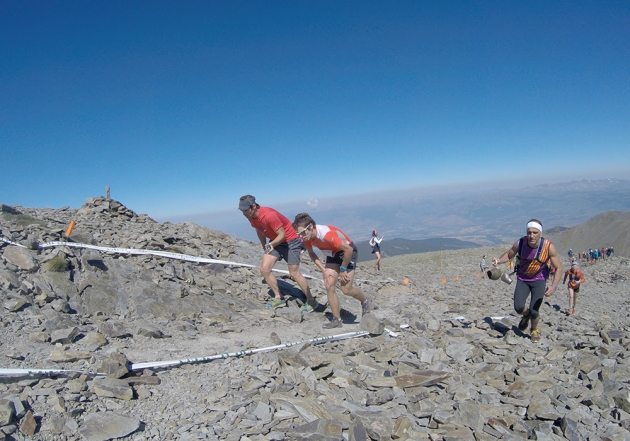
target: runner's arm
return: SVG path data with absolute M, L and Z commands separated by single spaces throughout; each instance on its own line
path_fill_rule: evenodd
M 276 230 L 276 234 L 277 234 L 276 238 L 271 241 L 270 240 L 270 244 L 275 248 L 278 245 L 286 241 L 286 234 L 284 229 L 285 228 L 281 227 Z
M 507 262 L 510 260 L 517 254 L 518 250 L 518 241 L 516 241 L 510 249 L 509 249 L 498 258 L 492 258 L 492 264 L 496 266 L 503 263 Z
M 266 243 L 267 239 L 264 235 L 260 230 L 256 229 L 256 232 L 260 242 L 264 250 Z
M 342 242 L 340 247 L 340 251 L 344 252 L 344 257 L 341 266 L 347 268 L 352 258 L 352 255 L 354 251 L 352 247 L 346 243 Z
M 311 246 L 310 249 L 307 245 L 307 250 L 310 258 L 320 270 L 323 274 L 325 268 L 318 256 L 313 250 Z
M 550 244 L 549 249 L 549 253 L 551 264 L 557 269 L 553 277 L 552 284 L 548 286 L 545 292 L 545 296 L 551 296 L 555 290 L 562 277 L 562 265 L 555 247 L 553 244 Z

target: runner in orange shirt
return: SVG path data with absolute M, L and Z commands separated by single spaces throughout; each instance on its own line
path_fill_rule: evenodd
M 324 281 L 329 303 L 333 314 L 333 319 L 322 327 L 327 329 L 342 327 L 339 302 L 336 292 L 337 279 L 341 279 L 340 289 L 343 293 L 360 301 L 362 306 L 362 316 L 371 313 L 371 299 L 364 295 L 361 290 L 353 286 L 354 272 L 357 256 L 357 249 L 349 237 L 336 227 L 321 225 L 316 225 L 315 221 L 306 213 L 300 213 L 295 218 L 293 225 L 298 235 L 302 238 L 311 259 L 322 272 L 324 276 Z M 321 250 L 326 257 L 325 267 L 313 250 L 314 246 Z
M 239 208 L 255 229 L 264 251 L 260 271 L 275 297 L 266 306 L 274 308 L 283 305 L 284 301 L 279 289 L 277 280 L 272 272 L 275 263 L 282 258 L 287 262 L 290 276 L 299 286 L 306 296 L 307 302 L 302 310 L 304 312 L 312 312 L 317 303 L 311 294 L 307 281 L 299 270 L 300 257 L 304 246 L 288 219 L 277 211 L 268 207 L 262 207 L 256 203 L 255 197 L 250 195 L 240 197 Z
M 575 307 L 577 299 L 577 295 L 579 292 L 581 284 L 585 282 L 584 274 L 580 271 L 578 267 L 578 263 L 575 261 L 571 263 L 571 268 L 565 272 L 563 282 L 564 285 L 568 277 L 569 279 L 568 287 L 569 299 L 569 308 L 567 312 L 568 315 L 573 315 L 577 313 Z

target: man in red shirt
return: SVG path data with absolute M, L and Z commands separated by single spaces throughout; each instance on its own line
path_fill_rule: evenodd
M 578 263 L 575 261 L 571 263 L 571 268 L 565 272 L 563 282 L 564 285 L 568 277 L 569 279 L 568 287 L 569 299 L 569 308 L 566 314 L 572 315 L 576 314 L 575 306 L 577 299 L 577 295 L 579 292 L 581 284 L 585 282 L 584 274 L 580 271 L 578 267 Z
M 336 292 L 336 284 L 339 277 L 341 281 L 341 290 L 344 294 L 359 300 L 362 306 L 362 316 L 371 312 L 371 300 L 362 293 L 357 287 L 353 287 L 354 271 L 357 258 L 357 249 L 349 237 L 336 227 L 321 225 L 317 226 L 314 220 L 306 213 L 300 213 L 295 218 L 293 225 L 298 235 L 302 238 L 311 259 L 322 272 L 324 276 L 324 282 L 328 299 L 333 315 L 333 319 L 322 327 L 329 329 L 342 327 L 339 302 Z M 327 258 L 325 267 L 313 250 L 313 246 L 317 247 Z
M 287 262 L 290 276 L 299 286 L 307 297 L 307 302 L 302 310 L 304 312 L 312 312 L 317 303 L 311 294 L 307 281 L 299 270 L 300 257 L 304 246 L 288 219 L 277 211 L 268 207 L 262 207 L 256 203 L 255 197 L 250 195 L 240 197 L 239 208 L 255 229 L 264 251 L 260 271 L 268 285 L 274 294 L 274 298 L 266 305 L 274 308 L 284 303 L 282 296 L 279 289 L 277 280 L 272 272 L 275 263 L 282 258 Z

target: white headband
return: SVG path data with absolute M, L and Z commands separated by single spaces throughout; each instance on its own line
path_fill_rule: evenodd
M 528 223 L 527 224 L 527 228 L 535 228 L 539 230 L 542 234 L 542 226 L 541 224 L 537 222 L 532 221 Z

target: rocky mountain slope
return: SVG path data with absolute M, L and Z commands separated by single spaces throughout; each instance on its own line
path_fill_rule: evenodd
M 567 300 L 564 286 L 542 306 L 542 343 L 534 344 L 517 328 L 518 320 L 512 310 L 512 285 L 480 278 L 477 269 L 482 254 L 497 256 L 509 245 L 383 258 L 381 273 L 373 273 L 369 262 L 357 265 L 358 286 L 373 298 L 378 308 L 362 319 L 359 302 L 341 295 L 344 328 L 329 331 L 321 328 L 330 317 L 319 275 L 305 257 L 301 267 L 322 305 L 313 314 L 301 314 L 303 295 L 288 278 L 279 280 L 288 304 L 276 309 L 264 308 L 268 292 L 259 274 L 260 246 L 189 223 L 163 225 L 105 198 L 90 198 L 79 210 L 4 207 L 0 220 L 2 236 L 13 243 L 0 242 L 0 337 L 3 368 L 24 371 L 0 371 L 0 438 L 23 440 L 165 440 L 376 440 L 409 439 L 452 440 L 589 439 L 630 440 L 630 344 L 628 308 L 629 261 L 619 256 L 584 268 L 587 280 L 577 303 L 578 315 L 566 315 Z M 79 248 L 79 243 L 102 247 L 151 250 L 162 254 L 134 254 L 130 251 Z M 147 367 L 144 363 L 175 360 L 171 366 Z M 64 233 L 72 219 L 77 225 L 68 239 Z M 202 262 L 174 259 L 183 254 Z M 331 336 L 341 334 L 352 338 L 337 340 Z M 64 245 L 49 245 L 53 241 L 69 241 Z
M 558 250 L 564 254 L 570 249 L 577 251 L 587 251 L 592 248 L 600 248 L 613 246 L 616 254 L 624 256 L 630 256 L 630 212 L 616 211 L 608 211 L 592 218 L 583 223 L 562 231 L 549 237 L 555 243 Z

